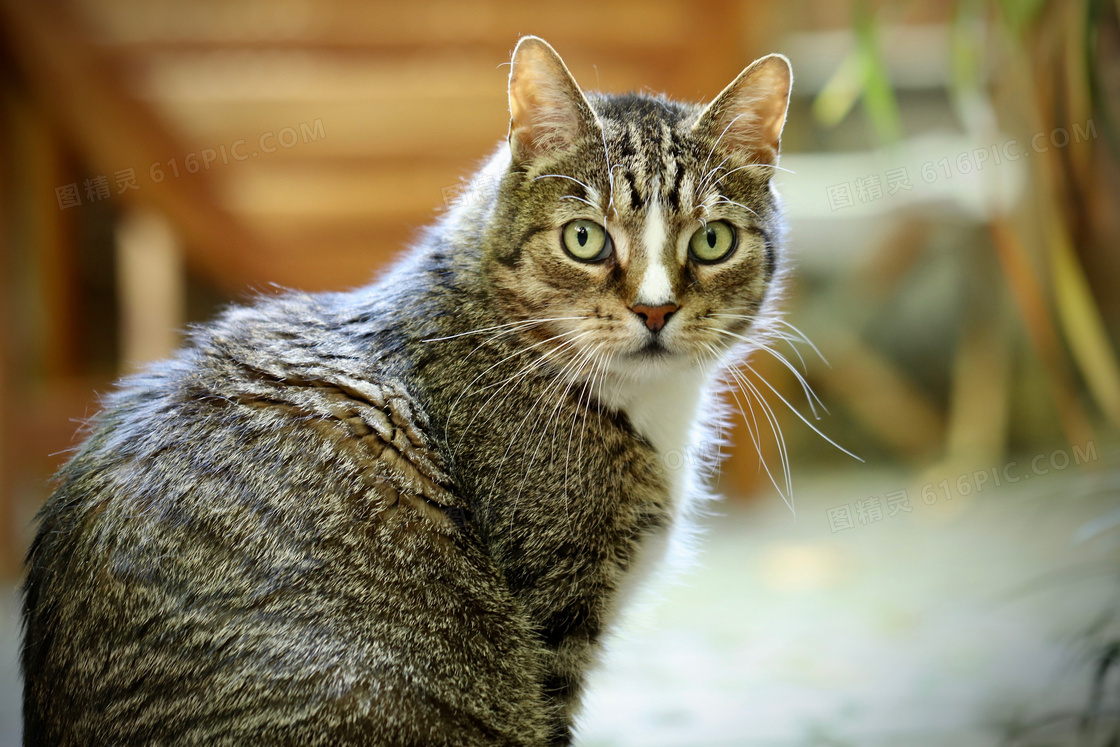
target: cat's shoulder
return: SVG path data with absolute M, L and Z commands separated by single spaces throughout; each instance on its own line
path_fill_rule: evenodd
M 212 464 L 212 471 L 247 471 L 283 467 L 271 480 L 277 491 L 309 472 L 366 482 L 393 499 L 420 501 L 420 505 L 443 510 L 458 503 L 423 406 L 410 384 L 406 369 L 384 350 L 393 346 L 396 332 L 370 320 L 369 314 L 345 294 L 290 293 L 231 308 L 213 321 L 192 330 L 187 344 L 174 356 L 126 380 L 108 399 L 104 420 L 111 423 L 115 441 L 136 461 L 145 462 L 151 449 L 190 443 L 193 464 Z M 235 464 L 226 458 L 231 447 L 267 457 L 261 465 Z

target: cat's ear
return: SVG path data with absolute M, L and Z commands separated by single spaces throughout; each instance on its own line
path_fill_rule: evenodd
M 580 138 L 602 128 L 600 123 L 564 62 L 548 43 L 534 35 L 521 38 L 512 55 L 509 89 L 510 122 L 509 141 L 514 162 L 522 163 L 549 152 L 564 149 Z
M 715 147 L 729 153 L 739 153 L 752 163 L 776 164 L 780 148 L 780 137 L 785 122 L 792 81 L 792 71 L 788 58 L 779 54 L 771 54 L 752 63 L 704 109 L 693 128 L 694 132 L 718 143 Z

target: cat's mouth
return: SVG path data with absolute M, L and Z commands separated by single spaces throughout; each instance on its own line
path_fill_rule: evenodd
M 671 351 L 663 345 L 659 337 L 654 336 L 645 345 L 633 353 L 634 357 L 643 358 L 663 358 L 672 355 Z

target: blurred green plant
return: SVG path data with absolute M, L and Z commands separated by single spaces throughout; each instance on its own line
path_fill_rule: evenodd
M 1105 32 L 1116 31 L 1120 0 L 963 0 L 955 4 L 949 31 L 949 94 L 963 127 L 980 142 L 994 142 L 1001 133 L 1014 133 L 1023 143 L 1037 133 L 1089 123 L 1103 132 L 1103 143 L 1092 138 L 1084 148 L 1057 147 L 1031 154 L 1029 187 L 1021 203 L 1012 212 L 994 203 L 986 207 L 992 244 L 1021 322 L 1048 382 L 1057 413 L 1068 438 L 1077 442 L 1093 437 L 1093 419 L 1085 411 L 1074 370 L 1100 413 L 1114 428 L 1120 428 L 1120 366 L 1106 324 L 1087 277 L 1083 260 L 1095 251 L 1115 250 L 1117 236 L 1101 236 L 1093 211 L 1120 204 L 1120 195 L 1114 195 L 1116 180 L 1105 180 L 1098 157 L 1110 156 L 1113 170 L 1120 159 L 1120 140 L 1102 72 L 1107 51 L 1100 42 Z M 877 15 L 866 2 L 856 1 L 852 13 L 853 47 L 813 101 L 813 115 L 824 127 L 840 123 L 861 100 L 874 133 L 885 146 L 897 143 L 903 136 L 897 101 L 882 50 L 883 12 L 898 15 L 906 10 L 886 5 Z
M 826 126 L 834 126 L 847 117 L 858 100 L 862 99 L 870 120 L 879 138 L 885 142 L 895 142 L 902 137 L 902 126 L 897 103 L 883 56 L 880 41 L 879 21 L 865 3 L 859 2 L 853 7 L 855 44 L 813 102 L 813 113 L 817 120 Z

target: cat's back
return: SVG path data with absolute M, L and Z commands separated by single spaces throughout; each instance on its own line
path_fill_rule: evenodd
M 344 296 L 291 295 L 232 310 L 200 331 L 176 357 L 124 382 L 94 421 L 88 440 L 61 474 L 57 491 L 44 509 L 29 558 L 25 603 L 25 743 L 286 743 L 455 744 L 532 742 L 540 735 L 532 687 L 538 665 L 517 610 L 477 538 L 428 432 L 426 416 L 409 386 L 398 331 L 376 322 Z M 495 700 L 486 689 L 510 692 L 510 700 L 495 712 Z M 419 673 L 405 664 L 421 657 L 435 665 Z M 465 623 L 477 635 L 448 637 Z

